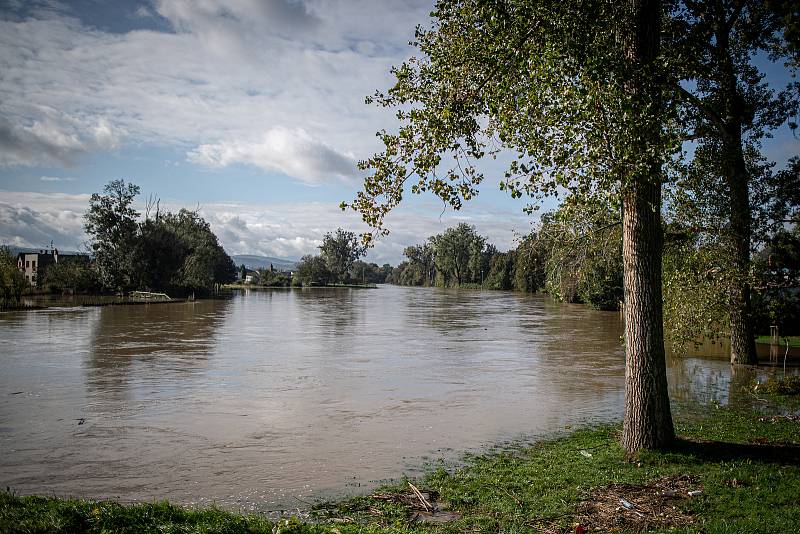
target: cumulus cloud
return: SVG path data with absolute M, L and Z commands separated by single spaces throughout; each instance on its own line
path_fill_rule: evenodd
M 109 149 L 117 146 L 119 137 L 106 120 L 100 119 L 93 125 L 87 125 L 81 121 L 68 116 L 45 113 L 28 125 L 13 122 L 0 114 L 0 166 L 9 166 L 47 164 L 66 166 L 72 166 L 78 158 L 93 149 Z
M 189 153 L 189 159 L 194 162 L 215 167 L 223 167 L 237 163 L 251 164 L 266 171 L 276 171 L 294 177 L 300 181 L 311 184 L 315 184 L 328 181 L 332 178 L 348 179 L 355 175 L 356 165 L 354 158 L 347 154 L 342 154 L 326 144 L 312 137 L 303 129 L 274 128 L 266 132 L 260 140 L 253 142 L 231 141 L 214 144 L 204 144 Z
M 63 249 L 75 250 L 80 249 L 85 240 L 82 225 L 82 213 L 70 210 L 55 210 L 51 208 L 46 208 L 42 211 L 26 206 L 13 205 L 5 202 L 0 202 L 0 243 L 13 246 L 37 248 L 48 247 L 51 242 Z
M 156 8 L 159 14 L 170 21 L 175 29 L 188 32 L 218 31 L 221 19 L 229 22 L 228 27 L 240 26 L 266 29 L 293 36 L 299 31 L 313 29 L 321 24 L 319 17 L 311 12 L 307 3 L 301 0 L 239 0 L 235 1 L 215 0 L 161 0 L 156 3 Z
M 305 202 L 262 205 L 236 203 L 203 205 L 201 212 L 230 254 L 257 254 L 296 259 L 305 254 L 316 254 L 325 233 L 340 227 L 359 233 L 365 229 L 358 215 L 352 212 L 343 212 L 336 206 L 326 202 Z M 387 225 L 392 231 L 389 236 L 378 240 L 368 254 L 367 259 L 375 262 L 396 264 L 403 260 L 403 248 L 425 241 L 429 237 L 461 222 L 471 224 L 501 250 L 514 248 L 516 236 L 530 232 L 531 218 L 521 213 L 502 209 L 472 206 L 462 212 L 446 211 L 440 218 L 441 206 L 424 204 L 415 206 L 402 206 L 387 217 Z
M 353 174 L 349 164 L 379 148 L 373 133 L 382 127 L 389 112 L 363 105 L 363 96 L 390 84 L 389 67 L 403 60 L 410 51 L 405 45 L 418 22 L 424 21 L 430 8 L 429 0 L 384 1 L 352 0 L 160 0 L 143 10 L 130 7 L 130 25 L 147 18 L 149 26 L 126 32 L 103 31 L 89 19 L 90 12 L 75 12 L 68 9 L 24 11 L 0 20 L 0 138 L 3 165 L 72 164 L 84 153 L 133 145 L 189 147 L 194 163 L 217 165 L 236 156 L 262 168 L 284 172 L 301 181 L 320 182 L 320 165 L 329 165 L 328 176 L 336 180 Z M 294 166 L 252 136 L 265 130 L 285 141 L 307 160 Z M 61 110 L 61 118 L 46 110 Z

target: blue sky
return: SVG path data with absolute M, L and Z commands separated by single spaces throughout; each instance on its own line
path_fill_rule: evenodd
M 295 258 L 314 251 L 324 233 L 340 226 L 356 231 L 366 230 L 356 215 L 339 211 L 338 203 L 352 198 L 362 179 L 354 164 L 379 148 L 374 132 L 394 125 L 391 112 L 364 105 L 364 97 L 391 84 L 389 69 L 413 53 L 408 45 L 417 24 L 425 23 L 433 3 L 427 0 L 290 0 L 16 1 L 0 1 L 0 242 L 41 248 L 53 240 L 58 247 L 73 249 L 85 240 L 80 223 L 90 195 L 111 179 L 124 178 L 142 186 L 143 198 L 152 193 L 169 209 L 198 206 L 230 254 L 249 253 Z M 471 223 L 501 249 L 512 247 L 515 234 L 529 231 L 532 220 L 522 212 L 523 202 L 510 199 L 496 188 L 497 176 L 490 176 L 477 199 L 455 214 L 432 197 L 411 198 L 386 220 L 393 234 L 379 242 L 369 256 L 372 261 L 398 263 L 404 248 L 461 220 Z M 786 128 L 766 145 L 766 155 L 782 164 L 798 147 Z M 782 82 L 787 76 L 780 66 L 768 66 L 774 80 Z

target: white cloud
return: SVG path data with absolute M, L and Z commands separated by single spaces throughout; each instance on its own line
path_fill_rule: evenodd
M 365 229 L 356 213 L 343 212 L 329 202 L 305 202 L 272 204 L 214 203 L 200 206 L 200 211 L 229 254 L 256 254 L 289 258 L 316 253 L 325 233 L 340 227 L 360 233 Z M 423 242 L 428 237 L 460 222 L 474 224 L 478 231 L 502 251 L 514 246 L 515 233 L 520 234 L 530 231 L 530 218 L 518 212 L 470 205 L 461 212 L 446 211 L 439 219 L 441 205 L 402 205 L 388 216 L 387 223 L 392 232 L 388 237 L 379 239 L 366 258 L 370 261 L 396 264 L 403 260 L 402 251 L 406 246 Z M 82 217 L 89 204 L 89 195 L 0 191 L 0 243 L 34 247 L 41 247 L 53 240 L 56 247 L 73 250 L 86 240 L 82 225 Z M 161 209 L 176 211 L 185 206 L 166 200 L 161 203 Z M 140 204 L 135 207 L 141 212 L 145 207 Z
M 50 194 L 39 193 L 0 191 L 0 196 L 3 200 L 0 204 L 0 244 L 37 248 L 48 247 L 51 241 L 58 247 L 67 250 L 76 250 L 81 248 L 85 240 L 83 229 L 83 213 L 88 203 L 89 195 Z
M 294 177 L 300 181 L 311 184 L 326 182 L 332 178 L 347 179 L 355 176 L 356 162 L 351 155 L 341 153 L 324 143 L 311 137 L 305 130 L 299 128 L 291 130 L 279 127 L 268 131 L 256 142 L 228 141 L 215 144 L 205 144 L 188 153 L 190 161 L 214 167 L 223 167 L 237 163 L 251 164 L 266 171 L 276 171 Z
M 75 181 L 75 177 L 67 177 L 47 176 L 41 176 L 40 179 L 41 181 L 50 182 L 71 182 Z
M 14 122 L 0 113 L 0 166 L 11 166 L 44 164 L 66 166 L 73 166 L 77 159 L 93 149 L 107 150 L 115 148 L 119 142 L 119 135 L 104 118 L 97 118 L 93 124 L 84 120 L 40 106 L 34 113 L 35 119 L 17 118 Z
M 162 0 L 137 15 L 157 17 L 175 29 L 174 33 L 145 30 L 115 33 L 101 31 L 59 11 L 37 11 L 30 18 L 0 20 L 0 122 L 1 163 L 7 165 L 74 164 L 84 153 L 133 145 L 184 147 L 197 162 L 219 165 L 235 155 L 261 168 L 286 172 L 301 181 L 319 182 L 322 164 L 331 164 L 329 176 L 335 180 L 350 175 L 349 160 L 366 156 L 379 146 L 374 135 L 390 112 L 363 105 L 364 96 L 390 84 L 389 66 L 401 62 L 410 51 L 405 45 L 417 23 L 424 21 L 430 8 L 429 1 L 307 0 L 197 0 Z M 318 153 L 296 164 L 262 145 L 253 136 L 265 131 L 282 137 L 304 156 L 309 146 Z
M 365 230 L 357 214 L 343 211 L 331 203 L 291 203 L 264 205 L 230 204 L 210 204 L 201 207 L 201 212 L 230 254 L 257 254 L 298 259 L 303 254 L 316 253 L 325 233 L 340 227 L 359 233 Z M 439 219 L 441 210 L 429 205 L 400 207 L 388 216 L 387 223 L 392 231 L 388 237 L 380 238 L 369 252 L 367 259 L 381 264 L 385 262 L 396 264 L 403 260 L 402 251 L 407 246 L 425 241 L 429 236 L 440 233 L 448 227 L 463 222 L 475 225 L 478 231 L 501 250 L 514 247 L 515 232 L 526 233 L 530 230 L 530 218 L 520 213 L 511 213 L 505 210 L 494 211 L 478 208 L 457 212 L 448 211 Z

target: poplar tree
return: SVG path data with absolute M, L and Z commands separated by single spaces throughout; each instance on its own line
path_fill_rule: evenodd
M 593 199 L 618 206 L 622 219 L 625 309 L 626 387 L 623 445 L 629 451 L 667 446 L 674 438 L 667 388 L 663 338 L 661 279 L 661 186 L 666 158 L 677 150 L 678 139 L 670 133 L 665 103 L 664 63 L 660 55 L 661 4 L 659 0 L 593 1 L 563 0 L 525 1 L 440 0 L 434 9 L 430 28 L 417 28 L 415 42 L 420 54 L 392 70 L 397 83 L 385 93 L 378 93 L 367 101 L 395 109 L 400 125 L 398 133 L 378 132 L 385 149 L 359 165 L 369 172 L 363 188 L 349 205 L 374 229 L 363 236 L 367 242 L 388 232 L 383 223 L 387 213 L 399 204 L 406 192 L 432 192 L 455 209 L 476 195 L 484 175 L 477 161 L 509 152 L 512 156 L 500 185 L 515 198 L 528 195 L 533 203 L 548 195 L 567 194 L 589 205 Z
M 785 123 L 797 110 L 797 82 L 782 91 L 773 90 L 755 63 L 756 56 L 786 63 L 787 67 L 796 67 L 797 48 L 794 43 L 798 13 L 797 3 L 756 0 L 716 0 L 700 1 L 685 0 L 670 3 L 664 40 L 672 61 L 673 87 L 682 124 L 686 126 L 685 139 L 697 142 L 687 173 L 677 186 L 690 192 L 692 207 L 699 215 L 692 223 L 700 233 L 706 233 L 719 243 L 721 267 L 716 269 L 718 286 L 726 295 L 731 347 L 731 363 L 757 364 L 751 301 L 751 254 L 755 226 L 765 221 L 754 220 L 753 191 L 764 187 L 771 174 L 761 161 L 759 151 L 761 142 L 771 131 Z M 720 225 L 713 222 L 720 219 L 725 223 Z

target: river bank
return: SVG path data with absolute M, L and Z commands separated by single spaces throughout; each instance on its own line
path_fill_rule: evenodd
M 338 533 L 363 532 L 586 532 L 616 529 L 620 531 L 723 532 L 792 532 L 800 522 L 800 420 L 797 403 L 778 416 L 749 408 L 703 408 L 700 414 L 681 409 L 675 423 L 680 439 L 671 451 L 643 453 L 636 458 L 628 458 L 618 444 L 618 425 L 579 429 L 561 438 L 529 444 L 518 443 L 466 458 L 459 468 L 438 467 L 416 481 L 405 480 L 378 489 L 369 495 L 316 505 L 294 517 L 275 520 L 264 514 L 239 514 L 215 508 L 186 509 L 163 502 L 122 505 L 115 502 L 60 499 L 51 497 L 20 497 L 7 493 L 0 494 L 0 531 L 7 532 L 315 532 Z
M 235 284 L 225 284 L 222 289 L 231 290 L 259 290 L 282 289 L 375 289 L 379 286 L 375 284 L 327 284 L 297 285 L 292 284 L 286 285 L 252 284 L 233 283 Z

